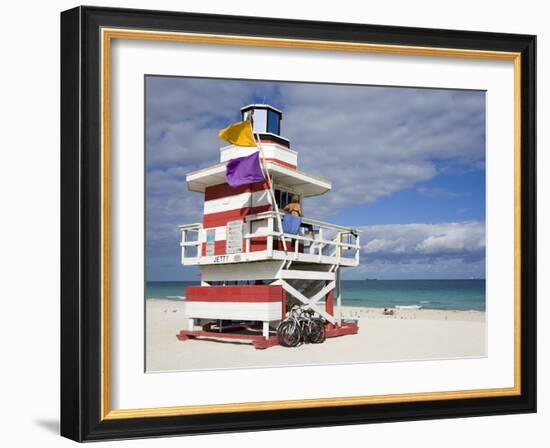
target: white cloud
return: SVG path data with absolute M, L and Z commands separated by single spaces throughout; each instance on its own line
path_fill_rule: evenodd
M 484 258 L 485 248 L 485 224 L 481 222 L 452 222 L 450 223 L 427 224 L 421 223 L 366 226 L 360 228 L 363 252 L 365 258 L 373 260 L 383 260 L 395 262 L 408 262 L 415 260 L 455 259 L 454 258 L 477 260 Z
M 343 86 L 325 86 L 321 95 L 319 86 L 293 84 L 283 89 L 286 105 L 282 132 L 291 139 L 299 153 L 299 163 L 304 169 L 328 178 L 333 182 L 333 193 L 313 202 L 325 216 L 338 208 L 370 203 L 433 178 L 439 171 L 438 165 L 461 166 L 477 170 L 484 159 L 484 119 L 483 92 L 473 92 L 466 95 L 462 92 L 437 90 Z
M 361 266 L 345 272 L 346 278 L 456 278 L 485 277 L 485 223 L 476 221 L 437 223 L 428 224 L 422 223 L 361 226 Z

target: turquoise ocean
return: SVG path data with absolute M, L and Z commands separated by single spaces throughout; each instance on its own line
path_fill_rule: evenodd
M 342 305 L 382 308 L 400 306 L 420 306 L 426 309 L 457 310 L 472 310 L 485 311 L 485 280 L 481 279 L 463 280 L 342 280 Z M 187 286 L 198 285 L 198 282 L 146 282 L 146 299 L 155 298 L 174 300 L 182 300 Z

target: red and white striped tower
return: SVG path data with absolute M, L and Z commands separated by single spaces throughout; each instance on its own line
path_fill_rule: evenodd
M 357 333 L 357 324 L 342 321 L 339 316 L 340 296 L 340 268 L 357 266 L 359 262 L 359 238 L 353 229 L 320 221 L 313 218 L 314 210 L 307 210 L 306 198 L 322 195 L 331 189 L 330 181 L 298 170 L 298 153 L 290 147 L 290 142 L 280 135 L 282 112 L 272 106 L 263 104 L 252 104 L 241 108 L 242 118 L 246 119 L 253 113 L 253 131 L 262 151 L 263 164 L 272 182 L 272 193 L 268 180 L 232 189 L 226 182 L 226 165 L 229 160 L 257 152 L 256 148 L 231 145 L 220 148 L 220 163 L 187 174 L 188 190 L 204 194 L 204 210 L 202 223 L 182 225 L 182 265 L 198 265 L 201 272 L 201 286 L 187 288 L 185 311 L 188 326 L 177 335 L 180 340 L 205 336 L 227 339 L 250 339 L 256 348 L 264 348 L 277 344 L 277 339 L 273 331 L 285 316 L 289 307 L 295 304 L 312 309 L 326 320 L 327 337 Z M 310 228 L 295 235 L 283 234 L 277 210 L 282 210 L 294 195 L 298 195 L 305 215 L 301 221 Z

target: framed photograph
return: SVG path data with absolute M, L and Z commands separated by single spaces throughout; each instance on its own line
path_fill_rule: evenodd
M 535 36 L 153 11 L 79 7 L 61 13 L 61 236 L 62 240 L 61 435 L 81 441 L 536 412 L 536 220 L 535 169 L 536 95 Z

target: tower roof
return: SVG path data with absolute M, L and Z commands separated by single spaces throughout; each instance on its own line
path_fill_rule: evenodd
M 252 103 L 254 104 L 249 104 L 240 108 L 241 112 L 242 112 L 253 109 L 269 109 L 274 111 L 281 115 L 283 114 L 281 110 L 274 107 L 268 104 L 258 103 Z
M 331 189 L 331 185 L 330 181 L 314 175 L 286 167 L 276 163 L 267 161 L 265 166 L 269 171 L 275 183 L 280 183 L 297 189 L 306 197 L 322 195 Z M 221 163 L 191 172 L 187 174 L 187 186 L 190 191 L 204 192 L 206 187 L 220 184 L 226 182 L 226 163 Z

